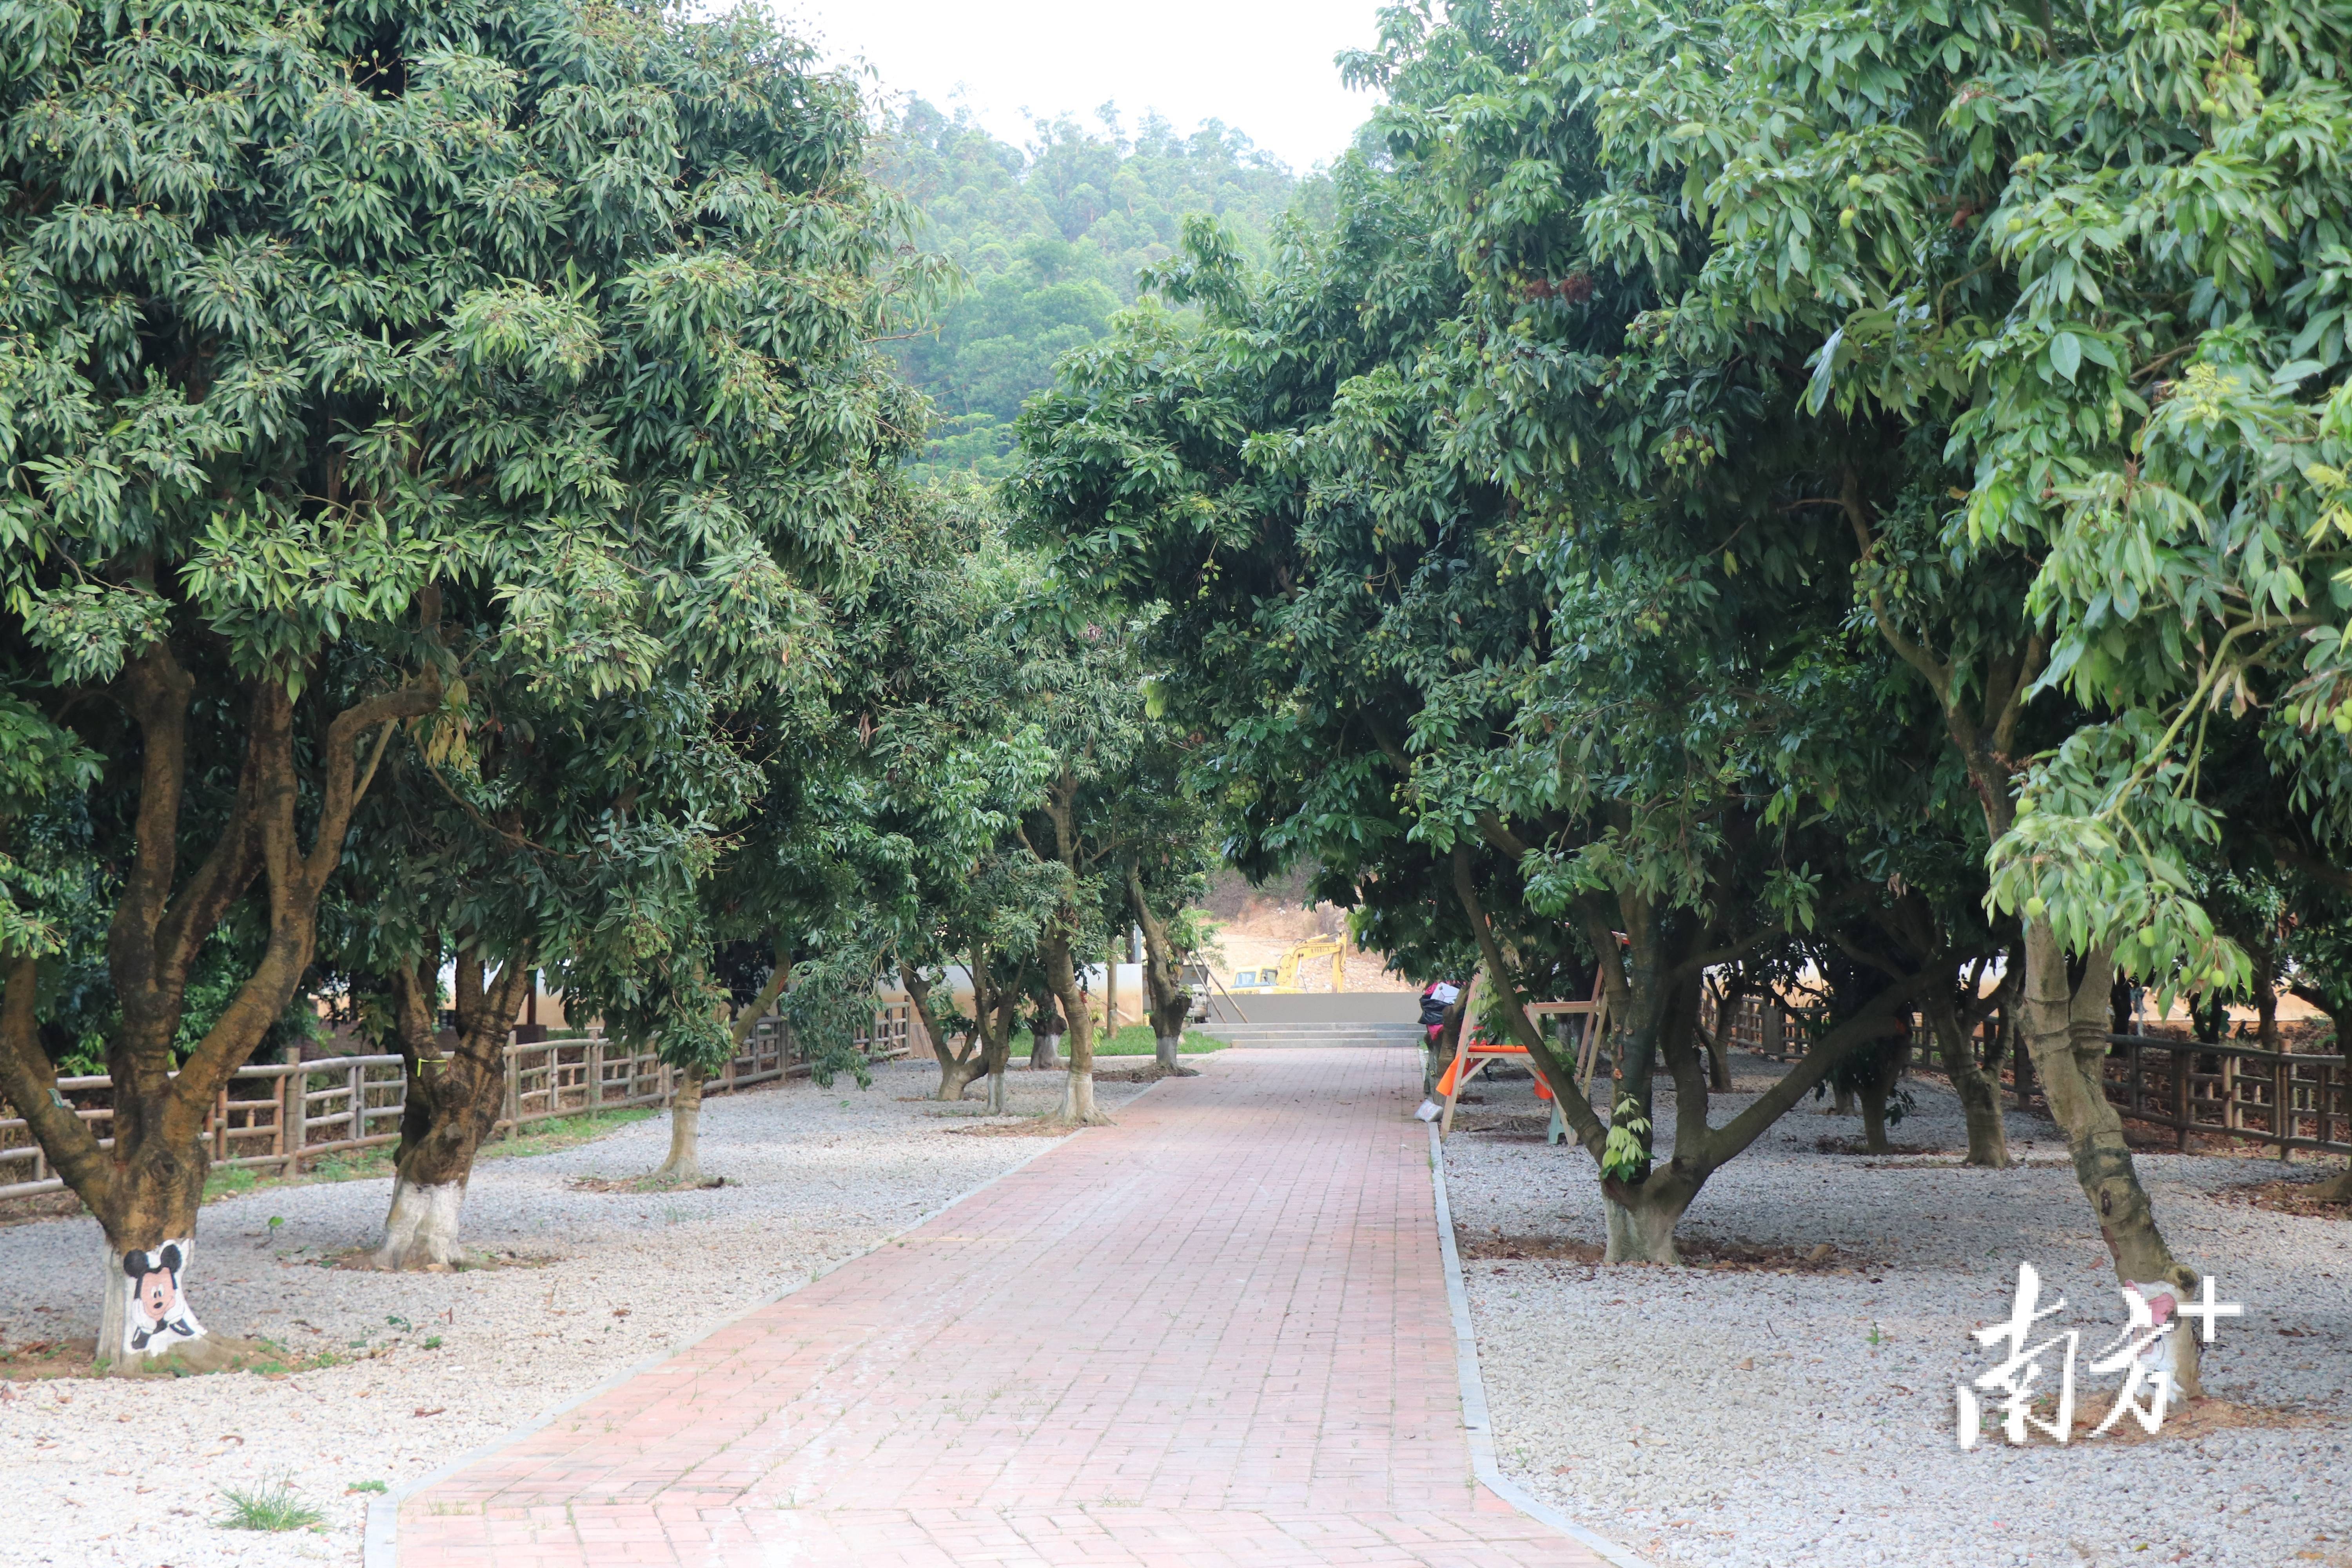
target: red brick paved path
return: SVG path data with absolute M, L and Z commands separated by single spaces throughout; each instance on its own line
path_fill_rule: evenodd
M 1417 1053 L 1395 1048 L 1223 1052 L 1199 1079 L 1175 1080 L 893 1244 L 744 1319 L 404 1502 L 399 1514 L 399 1568 L 634 1564 L 897 1564 L 1491 1565 L 1598 1568 L 1598 1559 L 1475 1486 L 1462 1418 L 1423 1126 L 1407 1114 L 1420 1089 Z

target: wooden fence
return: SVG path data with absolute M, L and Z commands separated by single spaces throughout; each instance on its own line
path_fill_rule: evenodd
M 209 1112 L 205 1134 L 214 1165 L 296 1173 L 306 1162 L 397 1142 L 406 1081 L 397 1055 L 369 1055 L 246 1068 L 235 1073 Z M 667 1104 L 675 1077 L 655 1053 L 614 1045 L 593 1030 L 506 1046 L 506 1100 L 495 1129 L 510 1134 L 525 1124 L 588 1111 Z M 708 1082 L 705 1094 L 721 1094 L 809 1071 L 789 1030 L 772 1016 L 757 1024 L 740 1053 Z M 0 1200 L 61 1189 L 23 1119 L 0 1119 Z M 852 1040 L 874 1060 L 904 1055 L 909 1046 L 909 1007 L 898 1003 L 877 1009 L 871 1026 Z M 58 1079 L 58 1087 L 86 1123 L 110 1124 L 110 1079 L 100 1075 Z
M 2282 1159 L 2294 1149 L 2352 1155 L 2352 1071 L 2346 1057 L 2265 1051 L 2244 1046 L 2113 1034 L 2102 1077 L 2108 1100 L 2134 1120 L 2175 1131 L 2178 1147 L 2187 1149 L 2191 1133 L 2213 1134 L 2273 1147 Z M 1809 1043 L 1803 1022 L 1811 1010 L 1788 1007 L 1772 999 L 1748 997 L 1733 1006 L 1727 1022 L 1731 1046 L 1769 1059 L 1791 1062 L 1802 1058 Z M 1915 1058 L 1932 1066 L 1932 1042 L 1915 1026 Z M 1971 1043 L 1982 1060 L 1990 1018 Z M 1702 1020 L 1711 1030 L 1717 1023 L 1711 1000 L 1703 1006 Z
M 2273 1146 L 2282 1160 L 2294 1149 L 2352 1154 L 2352 1076 L 2346 1056 L 2271 1052 L 2240 1046 L 2140 1036 L 2111 1035 L 2104 1075 L 2106 1096 L 2130 1118 L 2172 1130 L 2184 1151 L 2193 1131 Z
M 1728 1046 L 1768 1059 L 1792 1062 L 1804 1056 L 1809 1039 L 1805 1025 L 1820 1009 L 1790 1008 L 1775 998 L 1744 996 L 1733 1005 L 1727 1023 L 1718 1016 L 1720 1010 L 1712 995 L 1702 998 L 1701 1024 L 1712 1033 L 1718 1027 L 1728 1028 Z

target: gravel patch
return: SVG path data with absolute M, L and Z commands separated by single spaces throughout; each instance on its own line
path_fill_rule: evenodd
M 2236 1189 L 2291 1169 L 2270 1161 L 2137 1155 L 2169 1241 L 2246 1310 L 2206 1352 L 2205 1385 L 2220 1400 L 2151 1440 L 2085 1439 L 2112 1405 L 2118 1379 L 2089 1375 L 2086 1363 L 2126 1321 L 2102 1243 L 2051 1122 L 2011 1115 L 2011 1171 L 1969 1171 L 1930 1153 L 1885 1161 L 1822 1152 L 1818 1139 L 1859 1135 L 1859 1123 L 1804 1102 L 1708 1183 L 1680 1234 L 1723 1248 L 1836 1249 L 1835 1272 L 1604 1269 L 1574 1259 L 1604 1239 L 1598 1182 L 1589 1157 L 1542 1142 L 1542 1114 L 1524 1082 L 1487 1086 L 1473 1126 L 1447 1141 L 1447 1174 L 1500 1463 L 1517 1480 L 1578 1520 L 1659 1563 L 1710 1568 L 2039 1568 L 2181 1563 L 2228 1568 L 2352 1567 L 2352 1520 L 2341 1504 L 2352 1436 L 2352 1222 L 2264 1212 Z M 1968 1332 L 2008 1315 L 2020 1261 L 2032 1261 L 2070 1309 L 2042 1330 L 2082 1329 L 2075 1442 L 2011 1449 L 1994 1430 L 1975 1452 L 1957 1448 L 1954 1385 L 1991 1364 Z M 1917 1111 L 1891 1132 L 1902 1144 L 1964 1152 L 1964 1119 L 1948 1091 L 1916 1082 Z M 1747 1058 L 1710 1120 L 1734 1115 L 1776 1068 Z M 1670 1095 L 1656 1120 L 1672 1128 Z
M 735 1318 L 1050 1146 L 1037 1139 L 953 1136 L 983 1121 L 976 1097 L 955 1108 L 915 1099 L 937 1081 L 930 1063 L 881 1064 L 867 1091 L 843 1078 L 830 1091 L 803 1081 L 705 1102 L 701 1163 L 723 1187 L 642 1194 L 575 1189 L 576 1178 L 625 1178 L 652 1171 L 667 1151 L 667 1120 L 659 1116 L 571 1150 L 481 1164 L 467 1197 L 466 1238 L 506 1265 L 434 1276 L 318 1266 L 375 1237 L 390 1197 L 388 1179 L 283 1187 L 208 1205 L 203 1214 L 190 1300 L 207 1327 L 352 1357 L 346 1364 L 274 1377 L 242 1373 L 175 1381 L 0 1383 L 0 1468 L 10 1479 L 0 1564 L 203 1568 L 358 1562 L 369 1481 L 397 1487 L 677 1343 Z M 0 1337 L 11 1342 L 95 1333 L 102 1242 L 95 1221 L 78 1216 L 0 1229 Z M 326 1516 L 321 1530 L 265 1535 L 221 1528 L 223 1491 L 283 1483 Z M 1014 1072 L 1010 1086 L 1015 1112 L 1042 1113 L 1058 1101 L 1061 1074 Z M 1098 1080 L 1097 1100 L 1113 1113 L 1143 1086 Z

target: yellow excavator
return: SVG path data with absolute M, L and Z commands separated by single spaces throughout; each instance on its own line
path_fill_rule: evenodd
M 1301 966 L 1328 958 L 1331 965 L 1331 990 L 1345 990 L 1345 958 L 1349 945 L 1345 938 L 1313 938 L 1297 943 L 1286 952 L 1276 967 L 1237 973 L 1234 991 L 1259 994 L 1298 993 Z

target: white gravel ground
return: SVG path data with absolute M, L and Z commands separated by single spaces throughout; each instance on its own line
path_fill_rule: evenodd
M 980 1109 L 908 1101 L 937 1082 L 929 1063 L 884 1064 L 868 1091 L 843 1079 L 829 1091 L 804 1081 L 708 1101 L 702 1119 L 702 1165 L 723 1188 L 646 1195 L 575 1191 L 574 1177 L 634 1177 L 657 1165 L 667 1146 L 667 1118 L 656 1117 L 586 1145 L 478 1166 L 467 1203 L 465 1231 L 470 1244 L 525 1263 L 443 1275 L 389 1275 L 310 1264 L 372 1239 L 389 1201 L 387 1179 L 279 1188 L 207 1205 L 202 1218 L 189 1300 L 207 1327 L 365 1359 L 274 1379 L 242 1373 L 171 1381 L 0 1384 L 0 1564 L 202 1568 L 357 1562 L 367 1494 L 346 1491 L 354 1482 L 404 1483 L 676 1343 L 727 1321 L 1051 1145 L 1047 1138 L 953 1136 Z M 95 1222 L 74 1217 L 0 1229 L 0 1337 L 11 1341 L 94 1334 L 102 1255 Z M 222 1529 L 222 1491 L 285 1484 L 326 1515 L 322 1530 L 272 1535 Z M 1060 1074 L 1013 1074 L 1013 1110 L 1041 1112 L 1057 1099 Z M 1139 1089 L 1102 1082 L 1102 1105 L 1113 1111 Z
M 1825 1133 L 1859 1137 L 1859 1119 L 1833 1119 L 1808 1101 L 1716 1175 L 1685 1219 L 1681 1235 L 1768 1244 L 1832 1244 L 1867 1261 L 1854 1275 L 1603 1269 L 1560 1261 L 1465 1261 L 1500 1462 L 1533 1491 L 1656 1563 L 1719 1568 L 1944 1568 L 2186 1563 L 2228 1568 L 2352 1565 L 2352 1222 L 2289 1217 L 2215 1197 L 2221 1189 L 2284 1173 L 2270 1161 L 2142 1155 L 2137 1162 L 2172 1246 L 2247 1310 L 2207 1352 L 2207 1390 L 2236 1403 L 2293 1407 L 2293 1422 L 2123 1445 L 2079 1435 L 2105 1417 L 2118 1380 L 2088 1377 L 2087 1361 L 2126 1321 L 2095 1224 L 2050 1122 L 2012 1114 L 2008 1128 L 2019 1170 L 1897 1169 L 1815 1149 Z M 2068 1447 L 1957 1448 L 1954 1385 L 1990 1364 L 1968 1331 L 2007 1317 L 2020 1260 L 2033 1262 L 2071 1310 L 2045 1325 L 2083 1330 L 2076 1441 Z M 1531 1114 L 1520 1131 L 1454 1132 L 1446 1149 L 1449 1196 L 1465 1243 L 1495 1233 L 1603 1239 L 1597 1176 L 1582 1152 L 1544 1144 Z M 1963 1119 L 1949 1093 L 1917 1084 L 1918 1114 L 1892 1131 L 1896 1142 L 1964 1151 Z M 1525 1084 L 1495 1085 L 1473 1116 L 1496 1121 L 1531 1099 Z M 1776 1068 L 1743 1058 L 1736 1085 L 1753 1090 Z M 1749 1100 L 1717 1096 L 1716 1123 Z

